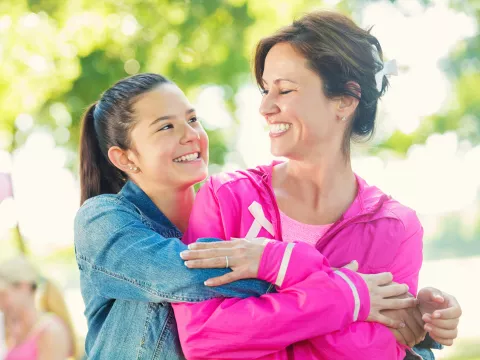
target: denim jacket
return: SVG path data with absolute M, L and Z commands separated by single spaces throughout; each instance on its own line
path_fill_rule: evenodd
M 129 180 L 118 194 L 101 195 L 87 200 L 79 210 L 75 219 L 75 252 L 80 274 L 82 296 L 86 305 L 85 314 L 88 324 L 88 330 L 85 347 L 87 358 L 93 360 L 131 360 L 135 359 L 162 360 L 184 359 L 177 333 L 177 327 L 170 303 L 179 302 L 198 302 L 217 297 L 240 297 L 259 296 L 272 290 L 271 284 L 258 280 L 242 280 L 219 287 L 207 287 L 202 283 L 207 279 L 225 274 L 228 269 L 187 269 L 178 253 L 188 248 L 179 239 L 183 235 L 165 216 L 142 190 Z M 429 354 L 423 353 L 424 359 L 433 359 L 428 349 Z M 202 239 L 202 241 L 216 241 L 219 239 Z
M 227 269 L 187 269 L 178 253 L 188 248 L 179 239 L 182 235 L 137 185 L 129 181 L 118 194 L 101 195 L 87 200 L 78 212 L 75 221 L 75 247 L 76 259 L 80 270 L 81 290 L 86 307 L 85 314 L 89 325 L 85 344 L 87 359 L 116 360 L 146 359 L 150 360 L 165 359 L 171 360 L 184 359 L 178 338 L 176 324 L 170 302 L 198 302 L 217 297 L 240 297 L 259 296 L 269 291 L 271 284 L 258 280 L 243 280 L 219 287 L 208 287 L 203 284 L 206 279 L 226 274 Z M 208 241 L 219 239 L 204 239 Z

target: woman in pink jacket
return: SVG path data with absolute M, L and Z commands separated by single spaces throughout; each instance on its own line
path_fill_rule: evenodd
M 272 155 L 286 157 L 288 161 L 211 177 L 197 195 L 184 241 L 190 243 L 201 237 L 214 237 L 226 239 L 261 237 L 289 243 L 287 247 L 265 246 L 257 277 L 273 282 L 280 294 L 292 285 L 288 270 L 303 271 L 305 279 L 311 278 L 312 266 L 332 273 L 330 266 L 340 267 L 356 259 L 361 273 L 392 272 L 394 282 L 407 284 L 411 294 L 417 295 L 418 277 L 422 262 L 422 227 L 414 211 L 402 205 L 362 179 L 352 171 L 350 157 L 350 139 L 370 137 L 373 133 L 378 100 L 385 92 L 388 82 L 385 76 L 394 71 L 394 63 L 382 63 L 382 50 L 376 38 L 344 16 L 328 12 L 313 12 L 264 39 L 257 46 L 254 63 L 256 80 L 264 95 L 260 110 L 270 129 Z M 408 348 L 418 341 L 418 328 L 429 331 L 434 339 L 448 345 L 455 336 L 459 308 L 440 296 L 433 303 L 421 304 L 420 315 L 404 310 L 391 310 L 388 315 L 406 323 L 405 328 L 393 329 L 374 322 L 366 322 L 365 301 L 361 290 L 342 273 L 336 273 L 345 278 L 352 291 L 352 312 L 345 316 L 346 297 L 332 298 L 327 289 L 315 300 L 319 302 L 315 327 L 309 325 L 307 316 L 302 316 L 302 306 L 310 306 L 305 292 L 292 303 L 277 301 L 273 298 L 215 299 L 197 304 L 176 304 L 174 308 L 183 349 L 188 359 L 292 359 L 403 359 Z M 194 244 L 183 256 L 190 268 L 229 267 L 238 271 L 244 262 L 237 256 L 239 246 L 249 250 L 253 245 L 233 241 L 229 244 Z M 295 256 L 294 247 L 307 245 L 315 248 L 323 255 Z M 278 259 L 278 267 L 266 268 L 264 259 Z M 227 275 L 209 284 L 218 285 L 234 278 Z M 268 315 L 279 308 L 283 309 L 274 320 Z M 298 311 L 298 318 L 282 315 Z

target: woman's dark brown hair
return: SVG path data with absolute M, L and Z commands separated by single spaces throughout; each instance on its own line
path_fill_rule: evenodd
M 164 77 L 156 74 L 145 73 L 135 75 L 121 80 L 104 92 L 99 101 L 92 104 L 85 113 L 82 120 L 80 147 L 80 171 L 81 193 L 81 204 L 92 197 L 102 194 L 119 192 L 127 180 L 127 175 L 112 164 L 108 158 L 108 151 L 110 147 L 117 146 L 123 149 L 130 149 L 130 132 L 135 123 L 133 111 L 133 105 L 140 95 L 150 91 L 162 84 L 172 83 Z
M 262 89 L 264 85 L 262 80 L 266 56 L 273 46 L 280 43 L 290 43 L 307 61 L 309 67 L 319 75 L 323 82 L 325 96 L 332 98 L 343 96 L 352 96 L 360 101 L 349 129 L 345 135 L 343 149 L 345 153 L 349 153 L 351 139 L 369 138 L 373 134 L 378 100 L 385 91 L 388 84 L 386 77 L 384 77 L 381 91 L 377 90 L 375 74 L 383 68 L 383 56 L 381 47 L 377 39 L 370 34 L 370 30 L 364 30 L 359 27 L 350 19 L 342 14 L 326 11 L 315 11 L 307 14 L 272 35 L 262 39 L 257 46 L 254 58 L 254 71 L 257 83 Z

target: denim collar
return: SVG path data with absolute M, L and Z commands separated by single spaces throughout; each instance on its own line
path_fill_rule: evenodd
M 146 216 L 153 221 L 158 223 L 166 227 L 170 230 L 172 230 L 172 234 L 177 234 L 174 236 L 181 236 L 181 232 L 163 213 L 153 202 L 143 190 L 131 180 L 128 180 L 118 194 L 122 196 L 132 203 Z

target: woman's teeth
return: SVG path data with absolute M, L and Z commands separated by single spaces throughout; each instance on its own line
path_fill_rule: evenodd
M 173 160 L 175 162 L 185 162 L 192 161 L 198 159 L 200 154 L 197 152 L 198 153 L 194 153 L 182 156 Z
M 285 123 L 278 123 L 274 124 L 270 124 L 269 127 L 271 133 L 274 134 L 281 133 L 287 131 L 291 126 L 291 124 Z

